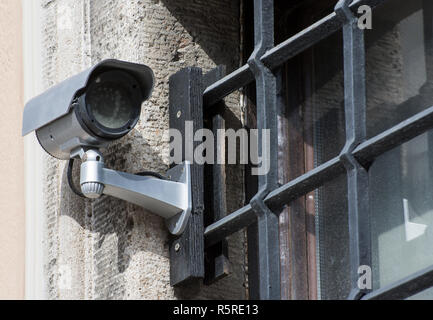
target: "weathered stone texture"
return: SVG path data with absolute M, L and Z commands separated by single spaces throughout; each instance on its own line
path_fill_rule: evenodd
M 140 0 L 129 1 L 115 0 L 43 0 L 44 20 L 43 24 L 44 44 L 44 78 L 46 88 L 106 58 L 115 58 L 149 65 L 155 72 L 156 81 L 153 96 L 143 106 L 141 120 L 135 129 L 127 136 L 103 150 L 107 167 L 130 172 L 149 170 L 164 172 L 168 167 L 168 82 L 170 75 L 186 66 L 200 66 L 206 72 L 218 64 L 227 64 L 230 71 L 238 66 L 239 46 L 239 1 L 221 0 L 206 1 Z M 138 207 L 116 199 L 105 196 L 95 201 L 83 200 L 72 194 L 67 184 L 65 162 L 60 162 L 47 156 L 45 194 L 47 228 L 46 249 L 46 268 L 50 298 L 71 299 L 165 299 L 188 298 L 244 298 L 244 243 L 242 235 L 234 235 L 230 243 L 233 273 L 226 279 L 210 287 L 199 286 L 181 290 L 170 288 L 169 280 L 168 235 L 162 219 Z M 243 205 L 241 182 L 243 172 L 238 167 L 228 169 L 230 183 L 228 197 L 230 211 Z M 240 115 L 238 94 L 232 94 L 226 102 L 236 116 Z

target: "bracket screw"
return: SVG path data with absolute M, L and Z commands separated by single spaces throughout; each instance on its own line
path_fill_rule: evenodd
M 182 114 L 181 110 L 180 112 L 179 110 L 177 113 L 177 118 L 180 118 Z
M 174 248 L 176 252 L 179 252 L 181 247 L 179 243 L 176 243 L 175 246 L 175 248 Z

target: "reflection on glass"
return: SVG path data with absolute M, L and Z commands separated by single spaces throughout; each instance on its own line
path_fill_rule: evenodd
M 433 198 L 432 194 L 433 186 L 433 137 L 432 132 L 428 132 L 399 147 L 384 154 L 375 161 L 370 170 L 370 196 L 372 211 L 373 266 L 374 286 L 378 288 L 396 281 L 433 264 Z
M 369 171 L 370 179 L 370 189 L 373 262 L 373 284 L 375 289 L 385 286 L 433 264 L 433 165 L 433 132 L 428 132 L 381 156 L 375 161 Z M 373 17 L 374 25 L 372 31 L 367 32 L 367 120 L 367 131 L 369 136 L 373 136 L 395 125 L 409 117 L 433 105 L 432 60 L 432 23 L 433 1 L 391 1 L 376 11 Z
M 433 2 L 429 1 L 416 0 L 412 1 L 397 0 L 387 2 L 375 10 L 373 16 L 374 25 L 372 30 L 366 31 L 366 69 L 367 91 L 367 131 L 369 138 L 397 124 L 407 118 L 433 105 L 432 42 L 432 27 L 431 23 Z
M 133 104 L 130 97 L 130 93 L 120 86 L 119 84 L 108 82 L 109 83 L 95 84 L 87 94 L 86 101 L 90 110 L 96 121 L 97 121 L 104 126 L 111 129 L 119 129 L 126 125 L 130 119 L 133 112 Z

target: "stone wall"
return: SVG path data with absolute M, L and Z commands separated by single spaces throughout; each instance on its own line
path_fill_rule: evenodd
M 229 71 L 238 67 L 239 47 L 239 2 L 228 0 L 198 0 L 190 1 L 160 0 L 42 0 L 43 14 L 43 75 L 45 88 L 53 85 L 103 59 L 112 58 L 147 64 L 154 70 L 156 78 L 155 89 L 151 99 L 144 104 L 139 124 L 130 134 L 116 142 L 103 151 L 107 167 L 132 173 L 147 170 L 162 172 L 168 169 L 168 83 L 170 75 L 187 66 L 200 66 L 205 72 L 220 64 L 227 64 Z M 162 219 L 134 205 L 106 196 L 94 201 L 80 199 L 69 190 L 66 177 L 66 163 L 46 156 L 44 191 L 47 223 L 45 268 L 50 299 L 175 299 L 179 298 L 224 299 L 241 299 L 245 297 L 244 243 L 243 234 L 233 235 L 230 241 L 230 250 L 232 273 L 229 277 L 209 287 L 199 284 L 182 289 L 173 289 L 169 284 L 168 235 Z M 227 173 L 229 177 L 228 192 L 229 212 L 243 206 L 242 170 L 236 167 L 229 167 Z M 240 116 L 239 97 L 237 93 L 227 98 L 227 104 L 236 116 Z

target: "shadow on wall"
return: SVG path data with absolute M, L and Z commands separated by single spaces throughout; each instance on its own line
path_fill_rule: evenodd
M 187 1 L 160 0 L 163 4 L 177 20 L 188 33 L 192 39 L 182 38 L 178 44 L 176 52 L 174 54 L 174 61 L 184 60 L 185 61 L 195 61 L 198 66 L 202 65 L 198 60 L 199 54 L 195 54 L 198 49 L 203 50 L 212 61 L 217 65 L 227 65 L 229 71 L 238 67 L 239 55 L 239 48 L 238 43 L 233 41 L 233 34 L 239 34 L 239 0 L 219 0 L 209 1 L 205 0 Z M 235 13 L 227 16 L 227 12 Z M 227 7 L 231 8 L 228 11 Z
M 117 273 L 122 273 L 128 268 L 131 257 L 137 252 L 144 251 L 157 255 L 164 255 L 168 250 L 168 233 L 158 231 L 166 229 L 163 219 L 146 211 L 140 207 L 110 196 L 104 195 L 100 198 L 95 200 L 83 199 L 74 194 L 68 185 L 67 174 L 67 165 L 62 173 L 60 216 L 68 216 L 78 223 L 82 228 L 96 235 L 97 243 L 92 243 L 92 252 L 94 256 L 101 254 L 115 258 L 117 253 Z M 131 161 L 127 160 L 127 156 L 137 151 L 134 146 L 138 146 L 143 156 L 143 166 L 146 159 L 150 158 L 157 163 L 164 164 L 160 150 L 154 150 L 138 132 L 135 128 L 128 136 L 109 145 L 103 152 L 106 167 L 115 170 L 131 173 L 135 173 Z M 160 247 L 150 244 L 149 238 L 154 237 L 155 229 L 161 234 L 165 235 Z M 80 161 L 75 161 L 73 173 L 74 185 L 79 189 Z M 135 224 L 142 224 L 140 230 L 145 229 L 141 241 L 132 240 Z M 97 264 L 95 273 L 104 274 L 107 270 L 97 270 L 106 266 Z M 110 252 L 117 243 L 117 252 Z M 146 171 L 145 167 L 140 171 Z
M 95 236 L 90 239 L 82 239 L 80 235 L 66 235 L 63 248 L 76 245 L 84 247 L 83 241 L 90 241 L 91 246 L 85 254 L 91 255 L 93 261 L 99 261 L 94 266 L 96 287 L 95 294 L 99 295 L 103 290 L 98 290 L 98 282 L 102 286 L 106 285 L 102 279 L 122 277 L 123 273 L 128 269 L 131 258 L 136 254 L 145 252 L 157 256 L 168 258 L 168 249 L 170 237 L 166 229 L 163 219 L 137 206 L 110 196 L 104 196 L 96 200 L 83 199 L 74 194 L 68 185 L 67 174 L 67 165 L 62 172 L 60 216 L 66 216 L 73 219 L 80 227 Z M 143 159 L 153 158 L 156 163 L 164 163 L 161 154 L 161 150 L 154 150 L 135 128 L 128 136 L 112 144 L 103 152 L 107 168 L 131 173 L 136 172 L 131 167 L 140 167 L 132 164 L 126 155 L 137 152 L 143 154 Z M 190 282 L 187 286 L 174 289 L 174 295 L 181 299 L 188 299 L 196 297 L 202 292 L 203 286 L 200 281 Z M 227 184 L 228 211 L 232 212 L 242 205 L 242 199 L 239 195 L 238 185 L 242 182 L 237 180 Z M 236 130 L 241 127 L 240 121 L 226 106 L 224 114 L 227 126 Z M 226 166 L 228 180 L 234 180 L 238 176 L 241 169 L 240 165 Z M 74 166 L 73 175 L 74 184 L 79 188 L 80 165 L 81 161 L 77 161 Z M 113 280 L 121 292 L 125 292 L 125 281 Z M 101 260 L 97 256 L 105 256 L 110 258 Z M 133 150 L 135 146 L 139 146 L 139 150 Z M 141 168 L 142 172 L 147 168 Z

